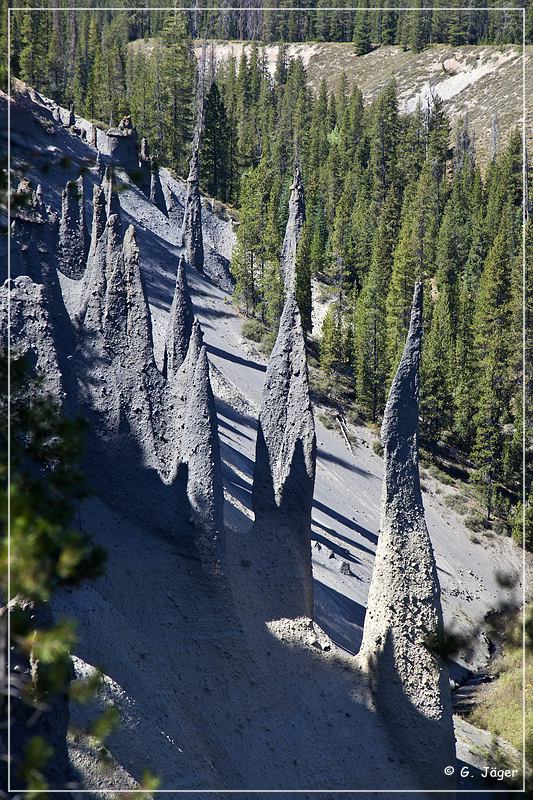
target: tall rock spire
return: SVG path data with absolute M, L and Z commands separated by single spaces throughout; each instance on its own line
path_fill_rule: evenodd
M 96 157 L 95 166 L 95 170 L 99 177 L 103 179 L 105 175 L 106 169 L 105 163 L 104 163 L 100 152 L 98 152 Z
M 105 194 L 103 188 L 95 183 L 93 190 L 93 212 L 91 234 L 91 239 L 89 252 L 94 253 L 97 243 L 105 229 L 107 221 L 106 202 Z
M 198 271 L 203 272 L 204 260 L 202 225 L 202 215 L 201 198 L 199 184 L 199 156 L 198 147 L 196 147 L 191 158 L 189 175 L 187 181 L 187 191 L 182 231 L 182 244 L 185 249 L 185 256 L 187 263 Z
M 77 180 L 67 182 L 66 186 L 62 193 L 62 207 L 59 230 L 58 265 L 61 272 L 70 278 L 77 279 L 82 277 L 85 267 L 89 246 L 84 213 L 84 193 L 83 178 L 81 175 Z
M 254 531 L 270 553 L 277 552 L 276 561 L 277 576 L 272 576 L 271 604 L 268 613 L 282 616 L 313 615 L 310 531 L 316 460 L 316 440 L 313 416 L 309 395 L 304 337 L 298 308 L 294 295 L 291 291 L 287 297 L 280 322 L 278 335 L 268 365 L 258 426 L 252 500 L 255 517 Z
M 415 286 L 409 331 L 400 364 L 392 384 L 382 423 L 382 441 L 384 449 L 384 471 L 380 531 L 372 580 L 369 593 L 360 658 L 370 677 L 376 706 L 399 743 L 418 765 L 420 778 L 425 788 L 440 788 L 446 785 L 443 768 L 456 762 L 450 693 L 447 673 L 437 652 L 443 629 L 439 584 L 434 555 L 425 520 L 419 477 L 418 458 L 419 374 L 422 332 L 422 283 Z
M 159 169 L 156 163 L 151 159 L 150 174 L 150 189 L 149 200 L 166 216 L 168 216 L 168 212 L 164 195 L 159 174 Z
M 139 254 L 134 227 L 130 225 L 125 234 L 122 248 L 115 258 L 109 258 L 110 251 L 115 254 L 116 246 L 112 232 L 108 229 L 108 253 L 107 268 L 112 267 L 112 271 L 108 278 L 103 325 L 106 349 L 110 357 L 118 356 L 122 362 L 143 367 L 153 360 L 153 346 L 151 320 L 139 264 Z
M 120 210 L 121 210 L 119 198 L 116 189 L 116 181 L 112 167 L 109 164 L 106 168 L 102 184 L 106 199 L 106 212 L 108 217 L 115 213 L 120 218 Z
M 281 271 L 286 291 L 294 290 L 295 284 L 296 258 L 298 245 L 305 220 L 305 208 L 304 189 L 299 164 L 295 166 L 294 178 L 291 188 L 291 193 L 289 203 L 289 214 L 282 249 L 280 261 Z
M 185 260 L 181 256 L 178 266 L 174 294 L 168 321 L 165 340 L 163 367 L 163 374 L 170 377 L 175 374 L 185 359 L 192 331 L 194 318 L 193 309 L 186 278 Z
M 139 155 L 140 183 L 140 187 L 144 194 L 150 197 L 151 172 L 152 168 L 152 160 L 150 157 L 148 141 L 147 139 L 143 137 L 140 144 Z
M 222 539 L 223 527 L 223 489 L 217 421 L 215 403 L 211 387 L 206 349 L 205 345 L 200 349 L 192 378 L 187 388 L 187 400 L 181 444 L 180 462 L 187 466 L 187 494 L 192 510 L 198 534 L 195 538 L 205 559 L 211 562 L 215 561 L 222 555 L 223 545 Z M 194 339 L 190 342 L 194 348 Z
M 89 336 L 102 330 L 108 275 L 112 270 L 108 266 L 108 255 L 111 263 L 115 263 L 120 254 L 120 240 L 117 234 L 120 224 L 116 215 L 112 215 L 106 222 L 104 229 L 97 239 L 96 235 L 102 221 L 102 206 L 105 214 L 105 199 L 103 190 L 96 186 L 93 203 L 93 228 L 89 258 L 84 276 L 79 307 L 74 318 L 75 327 L 80 330 L 82 325 Z M 97 187 L 99 191 L 97 196 Z
M 28 276 L 37 284 L 41 284 L 43 288 L 43 302 L 49 314 L 50 328 L 55 339 L 56 348 L 61 362 L 61 369 L 65 370 L 65 362 L 75 347 L 75 339 L 74 330 L 62 296 L 57 267 L 58 259 L 58 230 L 59 226 L 57 217 L 45 203 L 40 184 L 34 192 L 29 181 L 23 180 L 16 191 L 27 194 L 27 201 L 12 211 L 13 217 L 11 225 L 11 279 L 21 276 Z

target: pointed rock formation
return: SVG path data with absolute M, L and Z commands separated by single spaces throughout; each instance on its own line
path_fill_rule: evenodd
M 259 418 L 252 499 L 255 518 L 254 533 L 261 537 L 271 558 L 274 552 L 278 552 L 272 574 L 270 605 L 268 613 L 273 616 L 313 615 L 310 531 L 316 460 L 316 441 L 313 416 L 309 395 L 304 337 L 298 307 L 293 293 L 288 293 L 280 322 L 278 336 L 269 361 L 263 393 L 263 402 Z
M 192 381 L 200 353 L 203 346 L 203 332 L 200 324 L 197 319 L 194 319 L 188 345 L 186 356 L 176 375 L 175 386 L 175 390 L 182 400 L 186 400 L 188 393 L 188 388 Z
M 443 629 L 439 584 L 434 555 L 425 520 L 419 477 L 418 458 L 419 374 L 422 331 L 422 283 L 415 286 L 410 326 L 402 358 L 392 385 L 383 418 L 384 476 L 380 531 L 372 580 L 369 592 L 362 645 L 359 657 L 366 668 L 372 685 L 375 704 L 398 744 L 419 767 L 418 771 L 424 788 L 441 788 L 450 783 L 443 773 L 444 766 L 455 764 L 454 736 L 448 675 L 437 652 Z
M 149 152 L 149 147 L 147 139 L 143 137 L 141 141 L 139 153 L 139 158 L 140 180 L 139 184 L 141 189 L 146 196 L 150 197 L 151 179 L 151 160 Z
M 62 366 L 75 345 L 74 331 L 63 299 L 57 271 L 57 262 L 58 222 L 57 217 L 45 203 L 40 185 L 34 192 L 29 181 L 22 181 L 18 188 L 17 193 L 21 192 L 27 196 L 12 210 L 13 219 L 11 227 L 11 279 L 21 276 L 29 276 L 34 283 L 42 285 L 43 291 L 42 302 L 50 316 L 51 327 Z
M 166 216 L 168 216 L 168 212 L 159 174 L 159 170 L 156 164 L 152 162 L 150 174 L 150 201 Z
M 175 288 L 172 304 L 170 309 L 165 341 L 163 367 L 163 373 L 165 377 L 172 377 L 183 363 L 186 357 L 193 326 L 194 317 L 192 304 L 187 283 L 184 258 L 180 258 L 177 272 Z
M 298 245 L 305 220 L 305 208 L 304 189 L 301 177 L 300 167 L 296 165 L 289 203 L 289 214 L 282 249 L 280 261 L 281 270 L 286 292 L 294 290 L 295 284 L 296 258 Z
M 29 276 L 20 276 L 13 280 L 5 283 L 0 294 L 0 337 L 3 344 L 7 344 L 7 337 L 10 336 L 13 352 L 26 358 L 29 364 L 42 379 L 42 384 L 45 391 L 61 402 L 65 395 L 55 336 L 49 313 L 45 285 L 33 282 Z
M 93 123 L 89 123 L 87 134 L 87 141 L 93 148 L 97 149 L 97 128 Z
M 149 162 L 150 158 L 149 148 L 148 141 L 145 137 L 142 137 L 140 147 L 140 162 Z
M 198 148 L 196 148 L 190 162 L 190 170 L 187 182 L 187 191 L 182 231 L 182 244 L 185 249 L 185 257 L 189 265 L 199 271 L 203 273 L 204 253 L 202 227 L 202 214 L 201 197 L 199 185 L 199 157 Z
M 93 206 L 93 233 L 89 258 L 86 271 L 84 275 L 79 309 L 74 318 L 75 327 L 79 330 L 83 324 L 86 335 L 92 337 L 97 332 L 101 332 L 103 328 L 103 318 L 107 288 L 107 282 L 121 255 L 122 242 L 120 236 L 120 223 L 117 215 L 112 215 L 106 223 L 104 229 L 97 239 L 96 236 L 105 215 L 105 202 L 104 193 L 101 187 L 95 187 Z
M 101 156 L 100 152 L 98 152 L 95 163 L 95 169 L 99 177 L 102 179 L 104 178 L 106 171 L 106 166 Z
M 181 454 L 180 461 L 187 466 L 187 494 L 192 510 L 198 534 L 195 538 L 204 559 L 211 562 L 222 556 L 223 508 L 223 487 L 216 410 L 209 375 L 209 364 L 205 346 L 201 346 L 191 381 L 187 388 L 188 399 L 185 412 L 184 426 L 181 441 Z M 193 349 L 197 343 L 192 339 Z
M 70 278 L 77 279 L 81 278 L 85 269 L 89 246 L 84 213 L 84 194 L 83 177 L 81 176 L 75 181 L 69 181 L 62 193 L 62 209 L 59 227 L 58 267 L 63 274 Z
M 93 253 L 96 247 L 98 241 L 106 228 L 107 218 L 105 193 L 101 186 L 95 185 L 93 188 L 93 211 L 91 235 L 91 239 L 89 252 Z
M 111 358 L 118 357 L 122 363 L 142 368 L 153 360 L 153 346 L 151 320 L 139 264 L 139 253 L 134 228 L 131 224 L 126 232 L 121 250 L 117 252 L 116 230 L 112 228 L 114 221 L 111 217 L 108 232 L 107 268 L 112 270 L 108 278 L 103 324 L 106 351 Z
M 116 189 L 116 182 L 113 169 L 109 164 L 105 169 L 105 173 L 102 183 L 102 187 L 104 191 L 106 199 L 106 211 L 108 218 L 113 214 L 120 216 L 120 210 L 121 210 L 119 198 Z

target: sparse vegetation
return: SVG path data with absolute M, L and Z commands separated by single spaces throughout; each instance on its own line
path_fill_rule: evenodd
M 469 507 L 469 503 L 468 499 L 459 494 L 449 494 L 444 497 L 444 501 L 448 507 L 460 514 L 465 514 Z
M 254 342 L 259 343 L 261 342 L 265 332 L 265 329 L 258 319 L 248 318 L 243 321 L 241 328 L 241 332 L 244 337 Z
M 436 479 L 445 485 L 452 486 L 456 484 L 453 478 L 436 464 L 434 463 L 429 463 L 427 467 L 428 471 L 432 477 Z
M 380 440 L 375 438 L 372 442 L 372 449 L 375 454 L 381 457 L 383 456 L 383 446 Z
M 485 517 L 481 514 L 477 512 L 470 512 L 464 519 L 464 524 L 466 528 L 474 532 L 478 532 L 486 530 L 486 521 Z
M 336 424 L 334 418 L 328 413 L 318 413 L 318 418 L 322 425 L 329 430 L 332 430 L 336 428 Z
M 480 688 L 477 704 L 470 717 L 472 723 L 492 732 L 511 743 L 518 751 L 522 753 L 522 721 L 523 711 L 522 704 L 523 672 L 522 623 L 521 614 L 517 613 L 505 638 L 502 649 L 502 655 L 493 662 L 492 670 L 496 680 Z M 526 611 L 526 696 L 531 697 L 533 693 L 533 606 L 529 605 Z M 529 702 L 526 706 L 526 759 L 529 765 L 533 765 L 533 708 Z

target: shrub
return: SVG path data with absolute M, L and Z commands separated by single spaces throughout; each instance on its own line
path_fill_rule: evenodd
M 430 463 L 426 466 L 431 475 L 442 483 L 446 485 L 455 485 L 454 479 L 434 463 Z
M 375 454 L 381 457 L 383 456 L 383 446 L 380 440 L 379 439 L 375 439 L 372 443 L 372 449 Z
M 319 413 L 318 418 L 322 425 L 329 430 L 334 430 L 336 426 L 334 420 L 329 414 Z
M 511 628 L 507 632 L 503 646 L 502 656 L 495 661 L 493 670 L 496 674 L 495 680 L 491 683 L 481 687 L 478 702 L 470 718 L 471 723 L 502 737 L 509 742 L 520 752 L 522 748 L 522 682 L 523 676 L 522 667 L 521 616 L 518 612 Z M 532 658 L 531 625 L 533 618 L 531 605 L 526 612 L 526 692 L 530 696 L 533 689 L 533 665 Z M 533 762 L 533 708 L 530 703 L 526 710 L 526 759 L 530 766 Z
M 461 495 L 449 494 L 444 497 L 444 501 L 448 507 L 460 514 L 464 515 L 466 513 L 468 506 L 467 500 Z
M 498 518 L 494 520 L 492 527 L 495 533 L 502 536 L 506 536 L 509 535 L 509 526 L 505 520 Z
M 269 357 L 271 353 L 275 343 L 277 335 L 277 331 L 268 329 L 264 331 L 261 340 L 260 347 L 261 351 L 265 356 Z
M 530 499 L 526 504 L 525 519 L 525 546 L 529 551 L 533 551 L 533 505 Z M 515 542 L 522 548 L 523 542 L 523 504 L 519 503 L 516 508 L 512 528 L 512 535 Z
M 486 522 L 484 517 L 478 512 L 471 512 L 465 517 L 464 522 L 465 526 L 470 530 L 476 532 L 483 531 L 486 526 Z
M 246 338 L 257 343 L 260 343 L 265 332 L 263 325 L 258 320 L 251 318 L 243 321 L 241 328 L 242 335 Z

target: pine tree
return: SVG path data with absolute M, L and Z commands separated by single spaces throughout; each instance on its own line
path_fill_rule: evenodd
M 451 314 L 447 285 L 444 281 L 438 288 L 439 293 L 431 319 L 431 327 L 426 335 L 422 353 L 421 374 L 421 400 L 420 404 L 421 432 L 426 442 L 432 446 L 436 446 L 444 431 L 450 430 L 453 418 L 453 369 L 454 351 Z
M 320 343 L 320 364 L 321 368 L 326 374 L 330 374 L 334 368 L 338 366 L 343 361 L 342 350 L 342 329 L 340 317 L 340 312 L 337 304 L 332 303 L 327 310 L 322 327 L 322 333 Z
M 406 26 L 404 29 L 402 38 L 403 44 L 416 53 L 420 53 L 428 44 L 430 40 L 431 20 L 431 11 L 423 11 L 423 3 L 419 0 L 415 5 L 421 10 L 408 12 L 408 18 Z
M 389 188 L 396 181 L 396 153 L 398 140 L 399 124 L 397 95 L 395 82 L 391 80 L 379 95 L 371 110 L 371 118 L 369 134 L 370 138 L 370 162 L 369 166 L 373 177 L 373 188 L 374 196 L 379 206 L 383 201 Z
M 397 246 L 395 251 L 393 268 L 389 291 L 387 297 L 387 354 L 392 376 L 396 369 L 403 347 L 408 327 L 413 288 L 416 281 L 428 278 L 433 269 L 435 250 L 435 239 L 438 228 L 438 186 L 431 164 L 425 163 L 416 187 L 411 187 L 405 192 L 402 213 L 402 222 Z
M 36 88 L 42 88 L 46 83 L 46 74 L 43 75 L 43 67 L 46 63 L 45 27 L 47 15 L 34 11 L 28 11 L 23 13 L 20 29 L 21 46 L 19 59 L 20 67 L 20 79 Z
M 393 255 L 398 233 L 398 200 L 396 191 L 391 189 L 383 206 L 373 242 L 370 269 L 355 305 L 354 344 L 354 366 L 356 385 L 356 394 L 358 406 L 369 416 L 372 421 L 376 421 L 384 406 L 388 384 L 389 366 L 387 358 L 386 339 L 386 296 L 392 270 Z
M 253 315 L 258 311 L 265 323 L 265 310 L 262 302 L 261 287 L 265 285 L 265 270 L 271 261 L 270 241 L 267 245 L 265 238 L 265 231 L 269 206 L 269 194 L 271 186 L 271 175 L 265 162 L 261 161 L 257 167 L 249 170 L 243 174 L 241 182 L 240 205 L 240 223 L 237 233 L 237 239 L 232 258 L 232 265 L 236 282 L 235 294 L 237 301 L 243 305 L 247 315 Z
M 161 124 L 163 136 L 161 142 L 162 155 L 167 163 L 185 174 L 188 168 L 189 148 L 195 123 L 194 115 L 195 77 L 196 64 L 186 26 L 185 14 L 177 12 L 169 12 L 162 33 L 162 44 L 155 55 L 159 60 L 158 70 L 160 83 Z
M 203 132 L 201 143 L 202 182 L 210 196 L 221 198 L 224 201 L 228 199 L 229 148 L 228 143 L 228 122 L 225 107 L 220 95 L 217 84 L 213 82 L 205 99 L 203 117 Z
M 479 357 L 478 408 L 474 421 L 476 432 L 472 455 L 472 459 L 476 465 L 474 480 L 481 486 L 488 519 L 492 516 L 495 499 L 495 485 L 501 472 L 504 443 L 503 425 L 508 415 L 511 390 L 509 369 L 510 363 L 511 295 L 511 239 L 509 232 L 513 212 L 508 207 L 486 261 L 476 302 L 474 321 L 475 334 L 474 343 Z
M 471 262 L 467 262 L 460 279 L 458 298 L 458 309 L 456 335 L 455 358 L 454 422 L 454 433 L 459 447 L 469 452 L 472 445 L 474 432 L 472 422 L 476 407 L 477 394 L 476 389 L 478 366 L 478 361 L 474 345 L 474 306 L 479 277 L 474 273 Z
M 369 11 L 365 8 L 358 10 L 356 17 L 353 38 L 356 54 L 360 56 L 367 54 L 372 50 L 372 45 L 370 35 L 370 26 Z
M 312 296 L 311 273 L 311 244 L 312 230 L 309 224 L 305 223 L 297 250 L 296 267 L 296 283 L 295 292 L 298 305 L 300 312 L 303 329 L 305 333 L 312 331 Z

